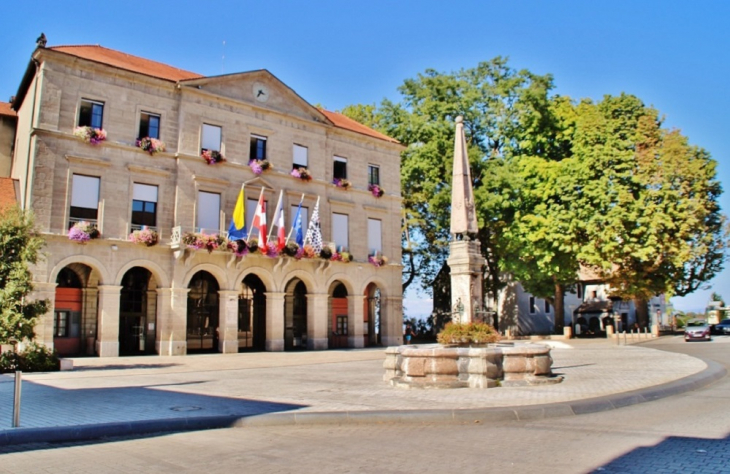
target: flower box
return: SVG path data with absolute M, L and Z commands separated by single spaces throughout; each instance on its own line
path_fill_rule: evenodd
M 141 244 L 148 246 L 152 246 L 157 244 L 159 239 L 159 235 L 156 231 L 146 228 L 141 228 L 143 229 L 133 231 L 129 236 L 128 240 L 134 243 Z
M 374 266 L 379 267 L 387 264 L 388 262 L 388 258 L 384 256 L 380 255 L 372 255 L 368 257 L 368 262 L 374 265 Z
M 376 184 L 372 184 L 368 186 L 368 190 L 371 192 L 374 197 L 379 198 L 383 196 L 385 192 L 383 188 Z
M 336 178 L 334 179 L 333 180 L 333 184 L 337 187 L 345 189 L 349 189 L 350 185 L 351 187 L 351 183 L 349 180 L 342 178 Z
M 298 178 L 304 181 L 311 181 L 312 179 L 312 175 L 306 168 L 300 167 L 299 168 L 293 169 L 290 175 L 296 178 Z
M 182 236 L 182 242 L 189 248 L 198 250 L 203 249 L 207 250 L 209 253 L 216 250 L 226 242 L 224 238 L 218 234 L 206 234 L 203 232 L 199 233 L 187 232 Z
M 75 223 L 68 232 L 68 238 L 80 244 L 84 244 L 90 240 L 100 237 L 99 231 L 89 222 L 85 221 L 81 221 Z
M 150 155 L 154 155 L 156 153 L 165 151 L 166 147 L 165 143 L 160 140 L 154 138 L 147 137 L 136 140 L 136 146 L 144 151 L 148 152 Z
M 265 171 L 271 168 L 271 163 L 267 160 L 262 160 L 254 159 L 248 162 L 252 172 L 256 175 L 260 175 Z
M 212 165 L 218 163 L 224 162 L 226 161 L 223 155 L 219 151 L 211 150 L 205 150 L 201 152 L 201 157 L 205 160 L 207 164 Z
M 106 131 L 100 128 L 95 128 L 88 126 L 80 126 L 75 128 L 73 133 L 76 137 L 80 138 L 87 143 L 96 145 L 107 139 L 107 135 Z

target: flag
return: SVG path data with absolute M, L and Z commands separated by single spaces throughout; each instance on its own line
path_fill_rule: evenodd
M 277 249 L 280 251 L 285 247 L 286 243 L 286 234 L 284 217 L 283 204 L 283 190 L 281 190 L 271 228 L 269 230 L 269 239 L 274 226 L 278 227 L 277 228 Z
M 321 230 L 319 218 L 318 205 L 319 207 L 319 196 L 312 214 L 304 243 L 309 243 L 317 254 L 321 251 L 323 246 Z
M 303 193 L 299 204 L 293 220 L 292 227 L 289 234 L 287 238 L 287 243 L 292 232 L 296 233 L 295 234 L 295 242 L 301 247 L 303 246 L 304 240 L 302 225 L 302 221 L 301 212 L 304 195 Z
M 247 234 L 245 222 L 244 188 L 242 184 L 233 212 L 231 221 L 228 232 L 228 239 L 231 240 L 244 239 Z
M 267 233 L 266 211 L 263 192 L 263 188 L 260 195 L 260 196 L 252 222 L 252 227 L 259 229 L 259 248 L 265 248 L 267 243 L 266 241 Z

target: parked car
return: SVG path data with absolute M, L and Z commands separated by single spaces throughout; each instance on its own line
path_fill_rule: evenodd
M 685 327 L 684 336 L 685 341 L 696 340 L 702 340 L 711 341 L 711 330 L 709 326 L 706 321 L 702 320 L 691 320 L 687 322 Z
M 714 332 L 717 334 L 723 334 L 727 335 L 730 334 L 730 319 L 724 319 L 714 326 Z

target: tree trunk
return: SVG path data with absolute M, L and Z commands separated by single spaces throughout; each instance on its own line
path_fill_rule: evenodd
M 648 327 L 649 320 L 649 316 L 648 301 L 644 299 L 640 298 L 633 298 L 636 314 L 636 320 L 640 328 Z
M 565 289 L 562 284 L 556 283 L 555 286 L 554 309 L 555 319 L 555 333 L 559 335 L 563 334 L 563 328 L 565 323 L 564 312 L 564 295 Z

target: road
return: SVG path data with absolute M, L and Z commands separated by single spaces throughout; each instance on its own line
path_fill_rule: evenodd
M 490 424 L 434 425 L 295 426 L 245 428 L 161 435 L 138 439 L 120 439 L 103 442 L 10 447 L 0 457 L 0 473 L 118 473 L 141 472 L 170 473 L 195 472 L 308 473 L 392 473 L 416 472 L 435 473 L 483 473 L 487 472 L 554 473 L 642 473 L 653 472 L 710 473 L 730 472 L 730 378 L 726 377 L 705 389 L 608 412 L 530 422 L 515 422 Z M 730 372 L 730 336 L 716 336 L 712 342 L 685 343 L 681 337 L 660 339 L 646 343 L 648 347 L 688 354 L 722 363 Z

